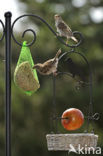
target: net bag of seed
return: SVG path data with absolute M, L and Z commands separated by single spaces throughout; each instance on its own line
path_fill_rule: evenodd
M 31 68 L 34 66 L 34 62 L 32 58 L 30 50 L 26 43 L 28 42 L 24 41 L 22 47 L 18 61 L 15 69 L 14 76 L 14 81 L 16 85 L 17 86 L 24 92 L 29 95 L 31 95 L 36 91 L 37 91 L 38 88 L 40 88 L 40 86 L 36 70 Z

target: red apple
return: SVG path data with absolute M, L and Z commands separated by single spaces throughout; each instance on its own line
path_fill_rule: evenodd
M 78 109 L 74 108 L 69 108 L 71 109 L 68 109 L 65 111 L 64 112 L 62 115 L 61 124 L 62 122 L 63 127 L 67 130 L 75 130 L 80 128 L 83 124 L 84 120 L 84 116 L 82 112 Z M 67 118 L 68 119 L 63 119 L 63 118 Z

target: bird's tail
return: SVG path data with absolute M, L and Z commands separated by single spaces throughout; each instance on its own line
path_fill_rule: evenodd
M 55 59 L 58 58 L 61 53 L 61 49 L 60 48 L 56 54 Z
M 78 43 L 78 40 L 73 36 L 70 38 L 77 43 Z

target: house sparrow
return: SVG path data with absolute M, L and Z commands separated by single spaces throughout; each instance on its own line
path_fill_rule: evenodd
M 71 39 L 77 43 L 78 41 L 73 35 L 72 31 L 69 26 L 65 23 L 60 15 L 54 15 L 55 23 L 55 25 L 57 29 L 58 35 L 62 37 L 63 36 L 67 38 L 66 44 L 68 44 L 69 39 Z
M 33 69 L 37 69 L 38 72 L 43 75 L 49 75 L 53 73 L 54 75 L 58 74 L 55 72 L 57 72 L 58 60 L 58 58 L 61 52 L 61 49 L 59 49 L 56 55 L 53 59 L 50 59 L 43 63 L 44 64 L 38 63 L 34 65 Z

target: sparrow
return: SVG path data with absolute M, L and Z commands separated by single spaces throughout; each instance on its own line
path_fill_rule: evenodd
M 57 76 L 55 75 L 57 75 L 56 71 L 57 73 L 58 62 L 58 58 L 61 52 L 61 49 L 59 49 L 54 58 L 50 59 L 43 63 L 38 63 L 34 65 L 33 69 L 35 69 L 42 75 L 49 75 L 53 73 L 53 75 Z
M 72 31 L 69 26 L 65 23 L 60 15 L 54 15 L 55 23 L 55 25 L 57 29 L 58 34 L 57 35 L 62 37 L 66 37 L 67 39 L 66 44 L 68 44 L 69 39 L 71 39 L 77 43 L 78 43 L 78 41 L 73 35 Z

